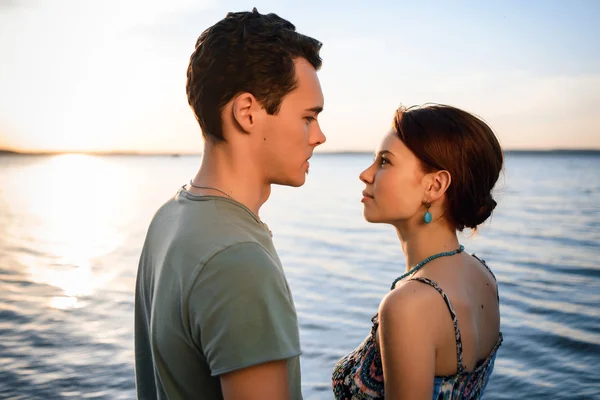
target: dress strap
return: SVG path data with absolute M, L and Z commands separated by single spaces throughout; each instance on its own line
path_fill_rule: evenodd
M 497 298 L 499 303 L 499 291 L 497 287 L 497 280 L 495 275 L 487 264 L 485 260 L 481 259 L 474 254 L 476 253 L 473 253 L 472 256 L 480 262 L 488 271 L 494 279 L 494 280 L 496 283 Z
M 410 279 L 417 281 L 427 284 L 431 286 L 439 292 L 446 304 L 450 312 L 454 327 L 455 333 L 456 344 L 457 358 L 457 373 L 459 374 L 465 371 L 465 368 L 463 363 L 462 344 L 461 334 L 458 326 L 458 322 L 456 314 L 448 297 L 444 291 L 440 288 L 436 282 L 424 277 L 418 277 Z
M 497 281 L 497 280 L 494 274 L 487 264 L 485 260 L 481 259 L 474 254 L 476 253 L 473 253 L 472 256 L 485 266 L 485 267 L 489 272 L 491 274 L 495 281 Z

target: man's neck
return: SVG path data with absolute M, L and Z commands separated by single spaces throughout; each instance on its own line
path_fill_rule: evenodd
M 237 152 L 226 146 L 213 145 L 205 148 L 200 169 L 193 180 L 194 185 L 215 188 L 226 193 L 236 201 L 244 205 L 258 216 L 260 208 L 268 199 L 271 191 L 270 184 L 265 182 L 257 163 L 248 154 Z M 225 196 L 220 191 L 191 187 L 189 191 L 195 194 Z

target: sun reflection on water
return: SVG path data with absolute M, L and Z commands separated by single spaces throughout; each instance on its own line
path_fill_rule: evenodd
M 78 301 L 77 297 L 61 296 L 56 296 L 51 299 L 49 306 L 52 308 L 65 310 L 75 308 L 78 306 Z
M 111 252 L 124 240 L 118 229 L 122 216 L 119 212 L 119 199 L 126 187 L 123 179 L 115 179 L 117 171 L 110 159 L 86 155 L 61 155 L 46 159 L 43 164 L 22 172 L 19 180 L 29 183 L 15 194 L 23 218 L 27 219 L 37 227 L 34 231 L 21 232 L 20 239 L 27 243 L 26 247 L 35 249 L 35 254 L 23 254 L 20 261 L 28 267 L 31 280 L 57 288 L 61 291 L 60 295 L 51 297 L 48 305 L 52 308 L 67 309 L 82 307 L 81 298 L 92 295 L 111 278 L 105 273 L 99 273 L 94 267 L 94 260 Z

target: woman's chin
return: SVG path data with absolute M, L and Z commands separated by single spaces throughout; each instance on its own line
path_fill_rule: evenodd
M 366 221 L 370 223 L 377 223 L 381 222 L 377 217 L 372 213 L 365 209 L 363 212 L 363 216 Z

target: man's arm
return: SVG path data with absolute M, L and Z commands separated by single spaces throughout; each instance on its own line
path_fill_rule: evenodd
M 266 399 L 279 400 L 286 400 L 290 399 L 290 395 L 286 361 L 282 360 L 257 365 L 232 372 L 220 376 L 223 395 L 225 400 L 262 400 Z

